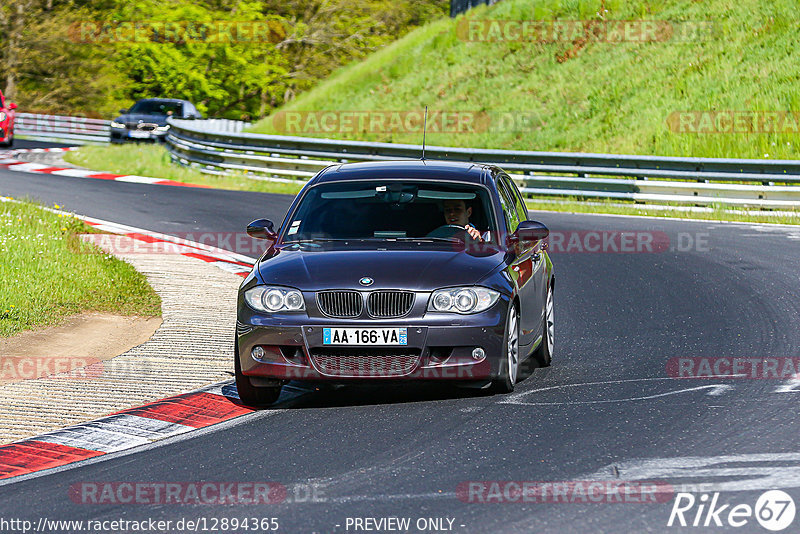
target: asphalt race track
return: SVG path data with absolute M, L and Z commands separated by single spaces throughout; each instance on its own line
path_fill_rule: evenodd
M 800 228 L 534 212 L 533 216 L 564 236 L 564 246 L 552 253 L 556 275 L 556 344 L 552 368 L 534 370 L 510 396 L 489 396 L 444 386 L 357 387 L 307 392 L 232 422 L 43 475 L 0 483 L 0 516 L 36 520 L 41 517 L 60 520 L 278 518 L 280 532 L 358 532 L 354 518 L 411 518 L 411 532 L 596 532 L 665 531 L 674 502 L 616 502 L 480 503 L 462 490 L 469 481 L 659 481 L 687 491 L 714 493 L 723 489 L 717 505 L 754 504 L 767 489 L 783 489 L 800 504 L 800 384 L 786 379 L 671 378 L 670 359 L 682 357 L 775 358 L 800 357 Z M 86 215 L 166 233 L 241 232 L 248 221 L 264 216 L 280 222 L 291 199 L 287 196 L 101 181 L 0 170 L 0 195 L 32 198 Z M 267 505 L 84 504 L 71 501 L 69 487 L 79 483 L 108 482 L 276 482 L 288 488 L 283 503 Z M 563 250 L 572 237 L 595 231 L 607 236 L 624 231 L 669 238 L 666 250 L 633 252 Z M 743 528 L 686 528 L 673 530 L 764 532 L 752 516 Z M 439 529 L 414 529 L 420 519 L 445 518 Z M 694 521 L 696 506 L 685 518 Z

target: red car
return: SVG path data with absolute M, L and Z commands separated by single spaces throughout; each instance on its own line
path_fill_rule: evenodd
M 0 93 L 0 146 L 5 146 L 9 147 L 13 145 L 15 117 L 15 110 L 17 107 L 16 103 L 7 102 L 1 90 Z

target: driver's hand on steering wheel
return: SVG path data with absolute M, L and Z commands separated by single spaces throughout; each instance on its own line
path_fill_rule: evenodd
M 473 226 L 469 224 L 465 227 L 466 232 L 476 241 L 482 242 L 483 240 L 479 231 Z

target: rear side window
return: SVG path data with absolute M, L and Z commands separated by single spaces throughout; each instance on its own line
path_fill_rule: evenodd
M 519 225 L 520 220 L 517 211 L 513 195 L 508 189 L 508 186 L 502 178 L 497 179 L 498 190 L 509 233 L 514 233 Z
M 184 116 L 192 116 L 197 118 L 201 117 L 199 113 L 192 103 L 185 103 L 184 106 Z
M 528 220 L 528 211 L 523 198 L 516 185 L 507 175 L 503 175 L 502 179 L 514 200 L 515 207 L 520 221 L 524 221 Z

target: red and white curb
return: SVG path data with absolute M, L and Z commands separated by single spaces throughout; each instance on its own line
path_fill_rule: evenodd
M 50 432 L 0 447 L 0 480 L 22 476 L 134 448 L 167 438 L 204 428 L 251 413 L 256 409 L 242 405 L 232 381 L 212 385 L 196 391 L 167 398 L 141 406 L 124 410 L 93 421 Z M 146 244 L 169 244 L 176 253 L 208 262 L 222 269 L 244 277 L 250 272 L 255 260 L 249 257 L 212 246 L 142 229 L 45 207 L 44 209 L 70 217 L 76 217 L 98 230 L 127 237 Z M 0 197 L 0 202 L 19 202 L 12 198 Z
M 204 428 L 254 412 L 255 409 L 242 405 L 232 381 L 206 387 L 197 391 L 166 398 L 149 404 L 121 411 L 99 419 L 47 433 L 0 447 L 0 480 L 29 474 L 116 452 L 122 451 L 170 437 Z
M 13 149 L 6 151 L 0 151 L 0 154 L 5 154 L 5 157 L 10 157 L 17 154 L 24 153 L 35 153 L 58 152 L 64 152 L 77 150 L 81 147 L 74 146 L 76 147 L 58 147 L 40 148 L 18 149 Z
M 200 188 L 210 188 L 210 186 L 191 184 L 171 180 L 133 175 L 125 175 L 64 167 L 55 166 L 18 160 L 12 156 L 22 153 L 29 153 L 52 152 L 75 150 L 79 147 L 68 147 L 64 148 L 46 148 L 14 150 L 4 154 L 0 152 L 0 169 L 53 175 L 106 180 L 145 184 L 177 186 Z
M 204 261 L 226 271 L 245 277 L 252 269 L 255 262 L 253 258 L 208 245 L 191 241 L 168 235 L 88 217 L 75 215 L 87 224 L 98 230 L 127 237 L 144 244 L 162 249 L 167 245 L 172 252 Z

